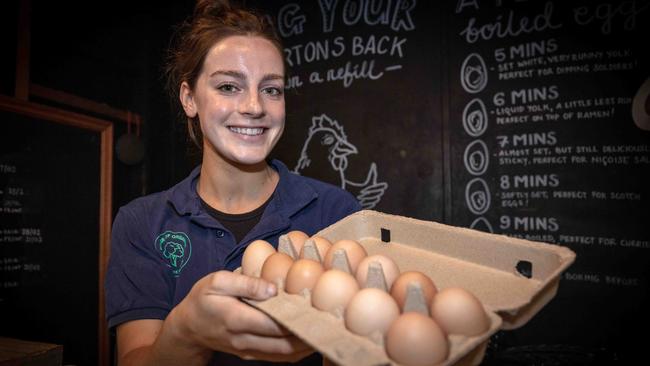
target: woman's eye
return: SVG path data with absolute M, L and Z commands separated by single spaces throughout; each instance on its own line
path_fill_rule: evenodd
M 279 96 L 283 94 L 283 90 L 281 88 L 275 87 L 269 87 L 264 89 L 263 88 L 263 92 L 271 96 Z
M 237 91 L 238 89 L 235 85 L 231 84 L 221 84 L 223 85 L 219 85 L 217 89 L 223 92 L 229 93 L 233 93 Z

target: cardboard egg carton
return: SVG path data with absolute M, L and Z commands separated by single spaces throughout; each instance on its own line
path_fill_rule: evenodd
M 575 261 L 575 253 L 565 247 L 520 239 L 404 217 L 366 210 L 351 215 L 315 234 L 334 242 L 344 239 L 355 239 L 365 248 L 369 255 L 380 254 L 390 257 L 399 267 L 401 272 L 412 270 L 423 272 L 431 278 L 439 290 L 449 287 L 461 287 L 473 293 L 483 304 L 490 321 L 490 329 L 474 337 L 448 335 L 450 350 L 447 359 L 439 365 L 477 365 L 483 359 L 489 338 L 500 329 L 512 329 L 522 326 L 544 307 L 556 294 L 561 274 Z M 246 301 L 270 316 L 335 364 L 346 366 L 398 365 L 387 356 L 381 339 L 356 335 L 346 329 L 341 315 L 322 311 L 312 307 L 309 292 L 296 295 L 280 291 L 278 295 L 265 301 Z M 280 238 L 280 249 L 295 255 L 285 238 Z M 417 300 L 413 306 L 418 307 Z

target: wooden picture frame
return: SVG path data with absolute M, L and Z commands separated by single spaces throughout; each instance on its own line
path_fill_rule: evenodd
M 97 327 L 98 353 L 97 365 L 108 366 L 110 361 L 110 352 L 109 335 L 105 318 L 104 299 L 104 282 L 110 247 L 110 239 L 112 220 L 112 208 L 113 152 L 114 129 L 112 122 L 64 110 L 11 97 L 0 95 L 0 110 L 31 118 L 72 127 L 88 131 L 96 132 L 99 136 L 100 151 L 99 166 L 99 212 L 95 213 L 99 216 L 98 241 L 99 258 L 97 258 L 98 272 L 98 302 Z

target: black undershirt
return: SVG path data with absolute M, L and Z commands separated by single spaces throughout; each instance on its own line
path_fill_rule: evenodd
M 209 205 L 201 198 L 200 200 L 202 205 L 210 215 L 222 224 L 224 228 L 231 232 L 235 237 L 236 242 L 239 243 L 253 228 L 260 220 L 262 215 L 272 196 L 272 194 L 261 206 L 254 210 L 247 213 L 237 214 L 230 214 L 219 211 Z

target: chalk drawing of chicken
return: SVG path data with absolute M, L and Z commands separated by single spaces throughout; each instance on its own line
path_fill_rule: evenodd
M 357 154 L 359 150 L 348 141 L 342 126 L 335 120 L 330 119 L 327 115 L 323 114 L 312 118 L 312 124 L 308 132 L 308 136 L 302 148 L 301 155 L 293 172 L 306 176 L 317 177 L 324 181 L 332 183 L 339 182 L 341 188 L 345 189 L 354 195 L 364 209 L 373 209 L 381 199 L 388 187 L 387 183 L 377 181 L 377 167 L 375 162 L 371 162 L 365 181 L 361 182 L 354 182 L 346 178 L 346 170 L 348 166 L 348 155 Z

